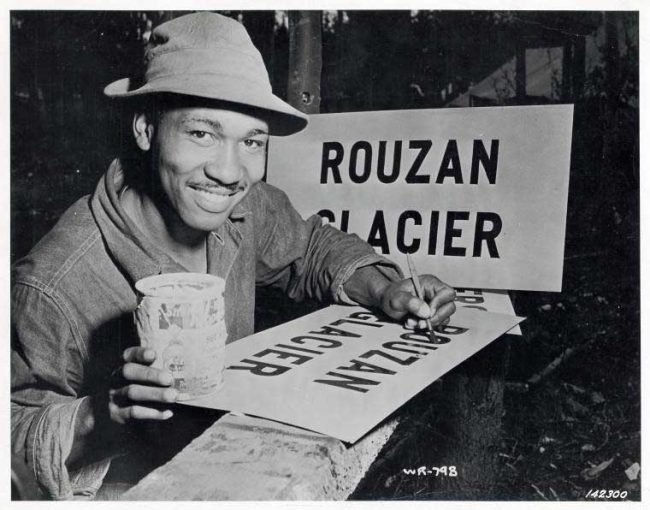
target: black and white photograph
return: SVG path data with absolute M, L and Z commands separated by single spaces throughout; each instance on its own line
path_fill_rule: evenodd
M 6 501 L 297 502 L 469 502 L 628 502 L 634 508 L 642 502 L 641 307 L 642 227 L 640 2 L 628 0 L 572 10 L 468 8 L 350 5 L 327 11 L 245 3 L 237 10 L 183 10 L 119 5 L 12 7 L 7 10 L 7 195 L 6 334 L 10 337 L 6 426 L 11 478 Z

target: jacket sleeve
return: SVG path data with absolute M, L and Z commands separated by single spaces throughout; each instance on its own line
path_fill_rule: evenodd
M 257 257 L 256 276 L 258 285 L 272 285 L 282 288 L 291 299 L 300 300 L 306 297 L 348 304 L 357 304 L 344 293 L 343 285 L 358 268 L 371 266 L 394 282 L 403 276 L 398 266 L 386 258 L 376 254 L 372 247 L 355 235 L 342 232 L 326 224 L 315 214 L 305 221 L 294 208 L 284 192 L 267 184 L 261 183 L 255 206 L 256 227 Z
M 72 472 L 68 470 L 65 463 L 72 447 L 76 415 L 83 398 L 78 395 L 83 377 L 83 363 L 82 354 L 73 333 L 73 326 L 67 319 L 61 304 L 51 292 L 34 284 L 16 283 L 12 290 L 11 387 L 11 433 L 12 453 L 25 462 L 31 470 L 39 486 L 46 496 L 53 499 L 70 499 L 74 497 L 92 497 L 100 486 L 110 464 L 110 460 L 100 461 Z

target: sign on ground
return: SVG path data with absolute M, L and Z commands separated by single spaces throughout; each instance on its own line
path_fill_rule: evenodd
M 424 333 L 405 329 L 402 325 L 383 319 L 363 308 L 335 305 L 229 344 L 226 349 L 225 385 L 222 390 L 209 396 L 184 402 L 189 405 L 233 411 L 270 419 L 308 429 L 349 442 L 355 442 L 408 400 L 445 373 L 490 343 L 523 319 L 514 316 L 461 307 L 451 318 L 451 323 L 431 337 Z

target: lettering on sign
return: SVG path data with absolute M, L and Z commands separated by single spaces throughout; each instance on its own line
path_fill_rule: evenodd
M 438 346 L 452 342 L 450 336 L 462 334 L 469 330 L 466 328 L 448 325 L 439 327 L 437 332 L 431 337 L 425 332 L 410 331 L 401 335 L 399 340 L 382 342 L 379 348 L 367 350 L 356 357 L 326 373 L 323 378 L 314 379 L 313 382 L 341 389 L 365 393 L 382 382 L 382 377 L 395 375 L 400 367 L 409 366 L 436 350 Z M 342 346 L 344 342 L 353 342 L 363 335 L 344 329 L 347 324 L 361 325 L 370 328 L 380 328 L 387 324 L 393 324 L 393 321 L 384 321 L 371 312 L 363 311 L 353 313 L 343 319 L 339 319 L 309 332 L 309 335 L 302 335 L 291 338 L 285 343 L 278 343 L 239 361 L 239 364 L 229 366 L 228 370 L 245 370 L 256 376 L 267 377 L 281 376 L 296 366 L 300 366 L 332 349 Z
M 521 319 L 513 316 L 459 307 L 449 324 L 431 337 L 423 331 L 409 330 L 381 314 L 356 306 L 333 305 L 285 324 L 271 328 L 226 346 L 226 366 L 223 390 L 184 403 L 189 405 L 234 411 L 278 421 L 323 433 L 348 442 L 354 442 L 419 391 L 517 324 Z
M 395 242 L 398 253 L 409 254 L 423 251 L 421 247 L 426 246 L 426 254 L 435 256 L 438 252 L 446 256 L 457 257 L 466 257 L 469 253 L 473 257 L 481 257 L 486 252 L 490 258 L 499 258 L 497 238 L 501 232 L 503 224 L 500 215 L 494 212 L 446 211 L 444 223 L 440 226 L 440 211 L 431 211 L 427 218 L 428 222 L 425 226 L 422 212 L 414 210 L 405 210 L 398 215 Z M 365 241 L 385 255 L 391 255 L 389 229 L 387 229 L 384 211 L 376 210 Z M 317 213 L 328 222 L 333 224 L 346 233 L 350 218 L 350 210 L 341 211 L 338 223 L 336 213 L 327 209 L 322 209 Z M 471 247 L 460 245 L 457 240 L 468 230 L 472 233 Z M 442 237 L 442 249 L 437 245 Z M 440 229 L 443 235 L 438 235 Z
M 430 140 L 409 140 L 406 144 L 401 140 L 392 141 L 392 164 L 386 165 L 388 141 L 371 142 L 362 140 L 353 143 L 347 147 L 337 141 L 327 141 L 322 144 L 320 179 L 320 184 L 364 184 L 374 179 L 385 184 L 391 184 L 402 178 L 406 184 L 443 184 L 448 178 L 456 184 L 479 184 L 479 176 L 482 168 L 489 184 L 496 184 L 499 152 L 499 139 L 492 139 L 487 150 L 483 140 L 473 139 L 471 159 L 463 164 L 459 153 L 457 140 L 449 139 L 439 164 L 432 162 L 429 154 L 434 142 Z M 402 165 L 402 145 L 415 155 L 410 166 Z M 467 172 L 469 167 L 469 179 L 463 177 Z
M 408 255 L 421 270 L 435 275 L 451 285 L 470 288 L 561 291 L 573 112 L 572 105 L 498 107 L 337 113 L 312 115 L 306 129 L 290 137 L 279 137 L 270 141 L 266 182 L 283 189 L 303 218 L 318 214 L 323 222 L 366 240 L 378 253 L 390 258 L 404 269 Z

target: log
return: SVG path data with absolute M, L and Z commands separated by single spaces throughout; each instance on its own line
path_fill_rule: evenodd
M 170 461 L 152 472 L 122 496 L 123 500 L 342 500 L 350 495 L 396 427 L 397 419 L 389 419 L 350 448 L 336 439 L 302 429 L 259 418 L 228 414 L 211 426 Z
M 499 495 L 493 492 L 499 475 L 499 460 L 498 455 L 502 430 L 501 426 L 504 409 L 505 375 L 509 351 L 509 335 L 504 335 L 447 374 L 415 398 L 400 415 L 400 425 L 350 499 L 379 499 L 402 498 L 411 493 L 414 498 L 432 500 L 497 500 Z M 415 476 L 408 476 L 402 471 L 407 468 L 416 469 L 422 466 L 431 467 L 453 466 L 456 476 L 427 476 L 425 481 Z M 396 493 L 396 485 L 401 487 L 401 493 Z
M 437 425 L 444 440 L 439 442 L 438 465 L 457 465 L 458 476 L 440 478 L 435 499 L 490 500 L 498 498 L 498 494 L 494 494 L 494 487 L 499 477 L 499 466 L 498 451 L 502 434 L 502 420 L 504 409 L 505 374 L 507 370 L 510 347 L 506 334 L 458 367 L 443 379 L 443 399 L 439 408 L 441 421 Z

